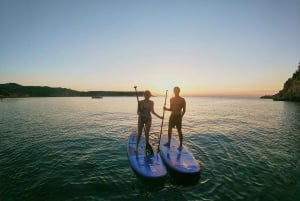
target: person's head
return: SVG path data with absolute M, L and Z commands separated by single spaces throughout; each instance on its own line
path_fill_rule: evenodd
M 145 99 L 149 99 L 152 95 L 150 91 L 148 90 L 147 89 L 144 93 L 144 95 Z
M 177 86 L 173 88 L 173 91 L 175 95 L 179 95 L 180 91 L 180 88 Z

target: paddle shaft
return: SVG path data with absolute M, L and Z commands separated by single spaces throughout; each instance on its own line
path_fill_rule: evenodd
M 141 109 L 138 96 L 137 87 L 138 86 L 134 86 L 137 100 L 139 112 L 141 112 Z
M 162 131 L 164 121 L 165 109 L 163 109 L 163 114 L 162 118 L 163 116 L 162 120 L 160 133 L 159 140 L 158 149 L 158 153 L 160 151 L 159 146 L 160 148 L 160 144 Z M 168 90 L 166 90 L 164 104 L 164 108 L 166 105 L 167 94 Z

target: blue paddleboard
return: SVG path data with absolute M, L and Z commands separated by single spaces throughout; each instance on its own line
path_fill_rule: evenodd
M 172 137 L 171 140 L 170 146 L 167 146 L 163 145 L 168 141 L 168 135 L 166 134 L 161 136 L 160 147 L 160 154 L 163 160 L 167 167 L 177 173 L 184 175 L 200 175 L 200 166 L 199 164 L 187 147 L 183 145 L 183 147 L 181 151 L 177 149 L 179 145 L 179 141 L 176 138 Z
M 147 156 L 145 150 L 146 144 L 145 137 L 141 136 L 137 154 L 135 151 L 137 134 L 138 133 L 134 132 L 133 131 L 128 138 L 127 150 L 128 154 L 128 158 L 131 166 L 134 171 L 140 176 L 144 178 L 152 179 L 161 178 L 165 177 L 167 175 L 167 171 L 165 166 L 160 156 L 156 151 L 151 155 Z

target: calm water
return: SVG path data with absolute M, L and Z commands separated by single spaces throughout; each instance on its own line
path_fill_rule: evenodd
M 184 142 L 203 166 L 200 180 L 196 185 L 186 186 L 178 185 L 169 175 L 163 183 L 149 183 L 138 179 L 131 169 L 128 162 L 126 148 L 127 137 L 130 132 L 136 129 L 136 97 L 106 97 L 102 99 L 80 98 L 35 98 L 5 99 L 0 102 L 0 201 L 17 200 L 179 200 L 281 200 L 300 201 L 300 103 L 282 102 L 274 102 L 270 100 L 226 98 L 186 98 L 187 104 L 187 112 L 183 120 Z M 151 133 L 152 144 L 157 144 L 161 121 L 154 116 Z M 162 114 L 163 98 L 154 97 L 156 113 Z M 168 117 L 164 123 L 167 125 Z M 166 112 L 166 118 L 170 113 Z

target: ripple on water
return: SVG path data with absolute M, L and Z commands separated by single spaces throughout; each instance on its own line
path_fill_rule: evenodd
M 150 183 L 139 180 L 129 166 L 126 150 L 127 135 L 136 129 L 137 120 L 136 111 L 136 99 L 128 98 L 108 98 L 97 101 L 87 98 L 22 99 L 0 103 L 0 135 L 0 199 L 9 200 L 164 200 L 283 200 L 295 201 L 300 199 L 300 161 L 300 144 L 299 129 L 300 109 L 299 105 L 279 102 L 271 102 L 252 99 L 220 99 L 188 98 L 188 109 L 184 119 L 183 129 L 184 133 L 184 141 L 200 163 L 202 171 L 200 180 L 196 185 L 188 186 L 177 185 L 169 175 L 163 183 Z M 157 146 L 160 129 L 161 120 L 154 117 L 150 140 Z M 165 118 L 163 133 L 167 132 L 168 117 Z M 158 103 L 163 102 L 159 97 L 155 97 Z M 173 136 L 178 137 L 176 129 Z

